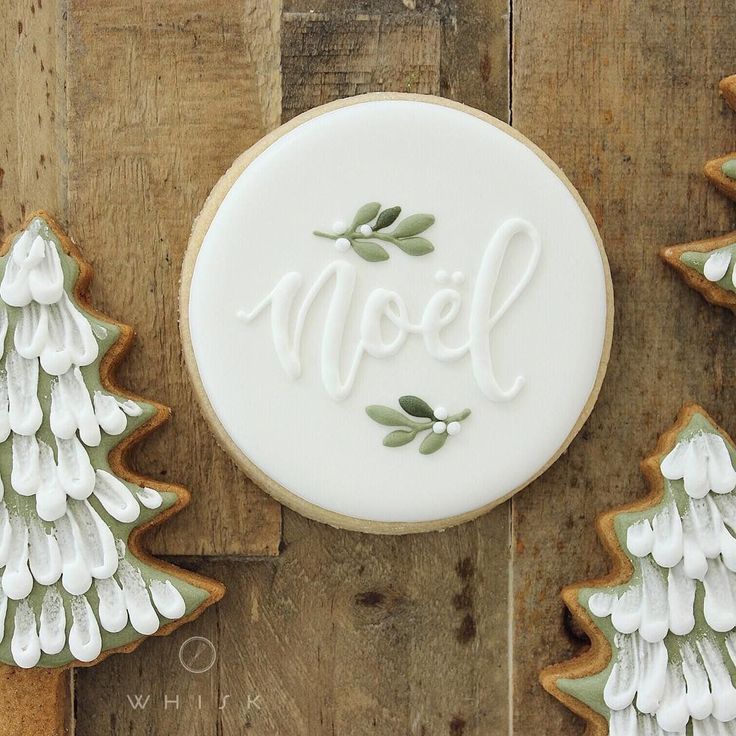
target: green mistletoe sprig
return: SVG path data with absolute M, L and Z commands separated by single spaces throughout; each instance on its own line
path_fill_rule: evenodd
M 457 435 L 461 429 L 461 424 L 471 413 L 469 408 L 450 416 L 444 407 L 433 408 L 422 399 L 411 395 L 406 395 L 399 398 L 399 405 L 409 416 L 389 407 L 378 405 L 367 406 L 366 412 L 370 418 L 381 425 L 398 428 L 386 435 L 383 440 L 383 445 L 387 447 L 399 447 L 412 442 L 417 435 L 423 432 L 428 432 L 419 446 L 419 452 L 425 455 L 433 454 L 444 446 L 449 436 Z M 417 418 L 424 421 L 417 421 L 411 417 Z
M 392 244 L 411 256 L 422 256 L 434 251 L 434 246 L 430 241 L 420 235 L 435 223 L 434 215 L 427 214 L 413 214 L 401 220 L 390 233 L 382 231 L 395 223 L 401 212 L 401 207 L 395 206 L 381 210 L 381 203 L 371 202 L 360 207 L 349 226 L 340 220 L 333 224 L 332 232 L 314 231 L 314 235 L 335 241 L 335 247 L 343 253 L 351 248 L 363 259 L 370 262 L 377 262 L 389 260 L 389 253 L 378 241 Z

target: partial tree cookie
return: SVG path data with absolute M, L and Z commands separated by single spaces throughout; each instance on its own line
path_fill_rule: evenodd
M 684 244 L 665 247 L 660 252 L 662 259 L 678 271 L 689 285 L 697 290 L 710 302 L 717 305 L 736 309 L 736 279 L 733 260 L 736 249 L 736 231 L 724 235 Z M 732 200 L 736 200 L 736 151 L 711 160 L 706 163 L 704 170 L 706 177 L 724 194 Z M 732 109 L 736 109 L 736 74 L 721 80 L 719 88 L 722 95 Z
M 68 667 L 94 664 L 114 652 L 130 652 L 147 636 L 167 633 L 196 616 L 222 596 L 222 585 L 149 556 L 143 543 L 143 532 L 169 518 L 189 501 L 185 488 L 141 477 L 125 466 L 125 452 L 168 418 L 169 409 L 126 392 L 114 383 L 114 370 L 132 343 L 133 330 L 102 315 L 87 304 L 86 291 L 92 272 L 72 243 L 46 213 L 38 212 L 4 244 L 0 264 L 0 570 L 0 663 L 0 691 L 15 710 L 16 734 L 60 732 L 67 697 L 58 675 Z
M 540 679 L 547 690 L 589 723 L 589 734 L 617 736 L 723 735 L 736 733 L 736 689 L 732 681 L 736 665 L 736 447 L 730 437 L 697 405 L 688 405 L 681 411 L 674 426 L 661 437 L 654 453 L 641 464 L 651 492 L 642 500 L 599 516 L 597 530 L 614 563 L 611 572 L 602 578 L 564 588 L 562 595 L 571 613 L 590 638 L 592 646 L 579 657 L 544 670 Z

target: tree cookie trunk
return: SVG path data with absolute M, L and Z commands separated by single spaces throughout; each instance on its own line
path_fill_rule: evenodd
M 67 668 L 52 669 L 44 668 L 33 668 L 27 670 L 0 664 L 0 699 L 2 710 L 0 717 L 0 736 L 69 736 L 71 732 L 71 670 Z

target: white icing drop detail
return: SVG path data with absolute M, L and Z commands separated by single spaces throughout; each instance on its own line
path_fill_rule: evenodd
M 718 632 L 727 632 L 736 627 L 736 574 L 728 570 L 720 558 L 709 560 L 707 573 L 704 577 L 703 584 L 705 592 L 703 609 L 706 621 L 711 628 Z
M 713 699 L 707 674 L 698 657 L 694 648 L 689 642 L 685 642 L 681 648 L 683 672 L 686 682 L 686 700 L 690 714 L 694 718 L 700 720 L 707 718 L 713 711 Z
M 38 233 L 41 223 L 37 220 L 15 241 L 0 287 L 0 297 L 7 304 L 17 307 L 24 307 L 33 300 L 42 304 L 52 304 L 58 301 L 63 293 L 63 274 L 57 250 L 53 243 L 46 240 Z
M 14 434 L 12 440 L 12 458 L 11 485 L 18 494 L 29 497 L 37 492 L 40 482 L 39 446 L 35 436 L 26 436 Z
M 664 477 L 670 480 L 684 479 L 685 491 L 694 498 L 702 498 L 710 491 L 721 494 L 731 492 L 736 486 L 736 471 L 733 466 L 728 449 L 723 439 L 718 435 L 708 432 L 699 432 L 688 440 L 679 442 L 661 463 L 661 471 Z
M 67 495 L 74 499 L 81 500 L 88 498 L 94 490 L 95 484 L 95 472 L 84 447 L 75 435 L 68 439 L 56 438 L 58 461 L 58 478 L 61 486 Z
M 71 302 L 64 292 L 59 301 L 49 306 L 32 302 L 22 310 L 14 335 L 15 349 L 25 358 L 40 358 L 41 366 L 46 373 L 58 376 L 66 372 L 73 366 L 83 366 L 91 364 L 98 356 L 98 344 L 89 323 Z
M 476 383 L 487 398 L 493 401 L 508 401 L 516 396 L 524 384 L 524 376 L 517 376 L 508 388 L 502 387 L 496 377 L 491 352 L 491 336 L 496 325 L 523 292 L 535 272 L 541 252 L 541 241 L 538 231 L 527 221 L 516 218 L 505 221 L 490 240 L 479 267 L 470 308 L 467 342 L 456 347 L 444 345 L 440 332 L 458 316 L 462 299 L 457 290 L 446 288 L 440 290 L 427 302 L 420 324 L 410 322 L 406 305 L 399 293 L 379 288 L 371 292 L 366 301 L 361 319 L 360 338 L 345 376 L 341 369 L 344 332 L 355 289 L 356 267 L 345 261 L 334 261 L 325 268 L 308 291 L 296 314 L 294 330 L 289 329 L 296 295 L 303 282 L 303 275 L 295 271 L 285 274 L 269 294 L 250 311 L 240 311 L 237 316 L 246 322 L 254 320 L 261 312 L 270 307 L 272 338 L 277 357 L 288 376 L 295 380 L 301 376 L 301 340 L 306 320 L 315 299 L 332 279 L 334 286 L 324 324 L 321 354 L 321 371 L 323 386 L 332 400 L 341 401 L 350 394 L 364 354 L 380 359 L 394 356 L 400 351 L 410 334 L 422 336 L 426 349 L 434 359 L 454 362 L 469 353 Z M 532 243 L 525 268 L 500 306 L 491 314 L 493 300 L 506 252 L 515 237 L 522 235 Z M 385 317 L 397 330 L 391 342 L 384 342 L 380 323 Z
M 687 511 L 683 519 L 686 526 L 686 534 L 694 536 L 694 543 L 698 546 L 705 557 L 711 559 L 717 557 L 721 550 L 721 533 L 723 529 L 723 522 L 719 511 L 711 496 L 707 496 L 703 499 L 689 499 Z
M 639 679 L 636 706 L 640 712 L 652 715 L 656 714 L 659 703 L 664 691 L 668 658 L 667 650 L 663 642 L 653 644 L 639 639 Z
M 136 496 L 139 502 L 145 507 L 149 509 L 157 509 L 162 505 L 163 501 L 161 494 L 157 491 L 148 487 L 144 487 L 136 492 Z
M 143 411 L 142 407 L 133 401 L 128 399 L 118 403 L 122 410 L 130 417 L 137 417 L 142 415 Z
M 34 359 L 29 360 L 22 357 L 16 352 L 11 350 L 6 358 L 7 386 L 9 409 L 8 417 L 10 430 L 21 435 L 34 435 L 41 425 L 43 415 L 38 396 L 38 361 Z
M 38 635 L 36 618 L 34 613 L 27 601 L 23 600 L 17 606 L 14 619 L 14 629 L 11 644 L 11 654 L 15 663 L 21 668 L 32 668 L 38 663 L 41 653 L 40 641 Z
M 663 507 L 652 519 L 652 525 L 654 536 L 654 541 L 652 549 L 652 555 L 656 563 L 663 567 L 673 567 L 682 559 L 684 546 L 682 522 L 674 501 L 670 501 L 668 505 Z
M 46 521 L 54 521 L 62 516 L 66 510 L 66 495 L 60 483 L 51 448 L 43 442 L 38 442 L 39 454 L 39 467 L 40 471 L 38 488 L 36 494 L 36 507 L 39 517 Z
M 681 668 L 668 663 L 666 671 L 665 686 L 656 715 L 657 723 L 662 730 L 669 733 L 684 733 L 690 717 L 690 713 L 686 701 L 686 687 Z
M 73 656 L 80 661 L 87 662 L 93 661 L 99 656 L 102 647 L 101 636 L 98 624 L 88 600 L 83 596 L 75 596 L 71 602 L 71 609 L 73 622 L 69 634 L 69 649 Z
M 62 587 L 73 595 L 82 595 L 90 588 L 92 581 L 92 576 L 90 568 L 85 556 L 81 540 L 81 533 L 74 518 L 67 514 L 56 522 L 55 526 L 57 539 L 61 555 L 62 565 Z
M 612 623 L 617 632 L 626 634 L 630 634 L 638 630 L 641 622 L 641 609 L 642 591 L 639 586 L 632 586 L 623 593 L 618 599 L 613 607 L 611 618 Z
M 114 537 L 111 531 L 88 501 L 69 503 L 68 516 L 74 520 L 75 524 L 72 529 L 78 532 L 77 545 L 82 551 L 92 577 L 104 579 L 112 576 L 117 569 L 118 563 L 118 556 Z
M 13 600 L 22 600 L 29 595 L 33 587 L 33 579 L 28 564 L 29 558 L 28 529 L 22 518 L 14 515 L 10 520 L 10 542 L 5 569 L 2 575 L 2 589 L 6 596 Z
M 125 627 L 128 621 L 128 616 L 123 591 L 114 578 L 110 577 L 106 579 L 96 580 L 95 587 L 99 600 L 98 613 L 100 624 L 107 632 L 114 633 L 120 631 Z
M 179 592 L 169 580 L 164 581 L 154 580 L 149 585 L 152 600 L 158 612 L 167 619 L 176 619 L 180 618 L 184 615 L 186 608 L 185 601 Z
M 695 581 L 685 574 L 683 562 L 668 571 L 668 595 L 667 600 L 669 608 L 669 628 L 675 635 L 687 635 L 692 631 L 695 625 L 695 620 L 693 611 L 696 589 Z
M 611 593 L 603 592 L 597 592 L 590 596 L 588 603 L 588 608 L 594 616 L 601 618 L 611 615 L 614 606 L 618 597 Z
M 616 659 L 604 689 L 604 701 L 608 707 L 615 711 L 623 710 L 632 704 L 636 695 L 639 677 L 638 668 L 639 664 L 634 636 L 617 634 L 614 641 L 617 650 Z
M 57 588 L 53 586 L 47 589 L 44 595 L 40 617 L 39 636 L 41 650 L 45 653 L 51 655 L 59 653 L 63 648 L 66 642 L 65 628 L 66 624 L 66 616 L 62 597 Z
M 714 252 L 709 256 L 704 265 L 704 275 L 706 279 L 712 282 L 720 281 L 726 274 L 731 261 L 731 253 L 728 249 Z
M 736 691 L 731 682 L 731 678 L 720 653 L 713 643 L 707 639 L 702 639 L 696 643 L 710 682 L 710 687 L 713 700 L 713 709 L 712 714 L 715 719 L 724 722 L 736 719 Z
M 93 333 L 98 339 L 103 340 L 107 337 L 108 333 L 108 329 L 98 322 L 92 321 L 90 324 Z
M 39 584 L 48 586 L 57 582 L 62 575 L 62 568 L 61 553 L 56 539 L 54 535 L 46 532 L 38 520 L 34 518 L 29 521 L 29 565 L 33 577 Z
M 627 533 L 627 548 L 635 557 L 644 557 L 652 553 L 655 536 L 649 519 L 643 519 L 628 528 Z
M 644 640 L 651 643 L 663 641 L 669 630 L 669 614 L 667 600 L 667 583 L 658 570 L 647 557 L 641 562 L 642 578 L 642 602 L 641 623 L 639 629 L 639 633 Z
M 98 469 L 96 473 L 96 479 L 94 494 L 109 514 L 117 520 L 126 523 L 135 521 L 140 513 L 140 507 L 133 495 L 125 484 L 106 471 Z
M 136 631 L 147 636 L 154 633 L 159 629 L 159 620 L 151 602 L 147 588 L 140 571 L 135 568 L 125 559 L 120 559 L 117 577 L 122 586 L 126 605 L 131 624 Z
M 127 423 L 127 417 L 121 406 L 113 396 L 104 394 L 100 391 L 96 391 L 93 398 L 95 415 L 100 427 L 107 433 L 111 435 L 118 435 L 126 429 Z
M 75 367 L 59 377 L 52 385 L 52 397 L 50 415 L 50 423 L 51 429 L 55 436 L 64 439 L 70 439 L 78 429 L 81 440 L 88 446 L 98 446 L 101 440 L 99 424 L 86 386 L 79 368 Z

